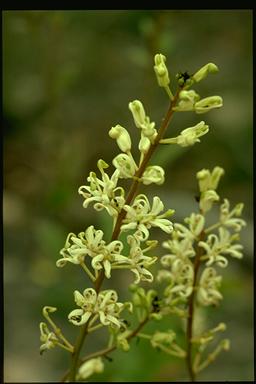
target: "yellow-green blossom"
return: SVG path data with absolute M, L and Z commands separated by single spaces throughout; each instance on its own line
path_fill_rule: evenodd
M 154 69 L 157 79 L 159 86 L 164 88 L 168 86 L 170 82 L 168 70 L 165 63 L 166 62 L 166 58 L 164 55 L 160 54 L 156 54 L 154 58 L 155 64 Z
M 240 244 L 233 244 L 231 243 L 238 239 L 238 234 L 231 235 L 229 231 L 223 227 L 219 227 L 219 236 L 212 234 L 208 236 L 206 241 L 201 241 L 197 244 L 205 250 L 205 254 L 200 258 L 203 260 L 207 260 L 206 266 L 210 266 L 214 263 L 221 267 L 225 267 L 228 265 L 228 261 L 225 255 L 229 255 L 236 258 L 241 259 L 243 255 L 242 255 L 241 251 L 244 247 Z
M 121 150 L 121 151 L 125 152 L 129 152 L 131 149 L 131 140 L 130 136 L 128 132 L 125 128 L 118 124 L 114 128 L 113 126 L 109 132 L 109 136 L 117 141 L 117 144 Z
M 58 338 L 54 332 L 50 331 L 46 323 L 42 322 L 41 322 L 39 326 L 40 328 L 40 340 L 42 343 L 42 345 L 40 347 L 40 354 L 42 354 L 45 350 L 54 348 L 58 342 Z
M 104 368 L 104 364 L 101 358 L 99 356 L 98 358 L 94 358 L 87 361 L 82 364 L 79 368 L 78 373 L 76 379 L 79 380 L 84 380 L 86 379 L 95 373 L 99 373 L 103 372 Z
M 141 180 L 143 184 L 148 185 L 152 183 L 159 185 L 163 184 L 165 179 L 165 173 L 163 168 L 159 166 L 155 165 L 156 166 L 148 166 L 144 172 L 140 180 Z
M 177 112 L 193 111 L 195 103 L 200 100 L 200 96 L 193 90 L 182 90 L 179 94 L 179 98 L 178 105 L 175 107 L 173 107 L 173 110 Z
M 187 128 L 179 133 L 181 134 L 176 137 L 172 138 L 168 138 L 160 140 L 161 145 L 162 144 L 177 144 L 183 147 L 191 146 L 200 141 L 199 137 L 200 137 L 206 134 L 209 130 L 209 126 L 204 123 L 206 122 L 202 121 L 201 122 L 192 127 Z
M 218 186 L 221 176 L 224 175 L 224 169 L 218 166 L 216 166 L 211 173 L 208 169 L 202 169 L 201 171 L 197 172 L 196 176 L 198 180 L 199 184 L 199 188 L 200 192 L 204 192 L 208 190 L 216 190 Z
M 133 158 L 131 153 L 130 152 L 127 154 L 123 153 L 118 155 L 114 158 L 112 162 L 115 167 L 119 173 L 118 174 L 119 178 L 125 178 L 125 179 L 133 177 L 138 168 Z
M 81 307 L 81 309 L 76 309 L 71 312 L 68 316 L 69 321 L 76 325 L 82 325 L 86 323 L 94 315 L 99 316 L 100 323 L 106 326 L 116 327 L 120 328 L 123 323 L 120 318 L 120 314 L 128 305 L 124 303 L 117 302 L 118 298 L 116 291 L 112 290 L 107 290 L 101 291 L 98 295 L 93 288 L 86 288 L 82 294 L 78 291 L 74 291 L 74 298 L 77 305 Z M 131 304 L 130 307 L 131 310 Z
M 223 101 L 221 97 L 219 96 L 209 96 L 211 97 L 207 97 L 196 102 L 194 106 L 194 109 L 197 114 L 202 114 L 207 112 L 213 109 L 222 107 L 223 105 Z
M 234 231 L 239 232 L 246 223 L 243 219 L 237 217 L 237 216 L 241 216 L 244 205 L 243 203 L 236 204 L 236 205 L 230 212 L 230 203 L 228 199 L 224 199 L 224 201 L 222 205 L 221 203 L 220 210 L 220 222 L 223 226 L 232 228 Z
M 129 103 L 129 108 L 132 113 L 136 127 L 141 129 L 143 136 L 150 138 L 154 137 L 156 132 L 155 128 L 155 124 L 154 122 L 150 122 L 150 118 L 146 115 L 143 105 L 139 100 L 135 100 Z
M 208 63 L 198 70 L 192 77 L 192 79 L 196 82 L 198 82 L 202 80 L 210 73 L 217 73 L 218 71 L 218 67 L 213 63 Z
M 201 275 L 197 289 L 197 300 L 199 304 L 204 306 L 213 305 L 217 305 L 222 298 L 223 298 L 220 292 L 219 293 L 219 289 L 222 279 L 222 277 L 218 275 L 215 269 L 211 267 L 204 269 Z
M 162 230 L 167 233 L 171 233 L 173 227 L 172 222 L 165 218 L 174 213 L 174 210 L 168 210 L 163 215 L 158 215 L 163 211 L 164 207 L 162 202 L 158 196 L 154 196 L 153 200 L 152 207 L 151 207 L 147 197 L 143 194 L 139 194 L 135 199 L 132 205 L 125 205 L 124 209 L 127 213 L 120 230 L 124 231 L 136 229 L 135 237 L 137 237 L 141 240 L 146 240 L 149 236 L 149 230 L 152 226 L 154 227 L 158 227 Z
M 120 175 L 120 170 L 117 169 L 110 178 L 104 171 L 105 168 L 108 168 L 108 164 L 102 160 L 98 160 L 98 167 L 102 175 L 102 179 L 97 178 L 96 174 L 94 172 L 90 172 L 90 174 L 87 180 L 90 184 L 81 186 L 78 190 L 79 194 L 83 196 L 85 200 L 82 207 L 87 208 L 90 203 L 94 202 L 94 208 L 99 211 L 106 209 L 110 216 L 117 216 L 122 208 L 125 201 L 124 194 L 124 190 L 122 187 L 118 187 L 117 185 Z

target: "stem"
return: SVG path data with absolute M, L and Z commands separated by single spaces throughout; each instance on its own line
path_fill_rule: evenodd
M 72 381 L 74 382 L 76 381 L 75 376 L 76 378 L 76 374 L 79 357 L 80 352 L 84 342 L 86 336 L 88 332 L 88 328 L 89 322 L 87 322 L 82 328 L 82 329 L 79 335 L 76 343 L 74 349 L 74 351 L 72 355 L 72 360 L 70 372 L 70 378 L 69 376 L 71 383 Z
M 196 255 L 194 261 L 194 270 L 193 289 L 192 293 L 189 299 L 188 317 L 187 328 L 187 364 L 190 378 L 193 383 L 195 380 L 195 373 L 193 368 L 192 355 L 192 345 L 193 331 L 194 309 L 195 289 L 197 282 L 197 277 L 200 265 L 200 258 L 203 252 L 203 248 L 197 246 L 197 250 Z M 199 238 L 198 242 L 203 240 L 205 236 L 205 232 L 203 231 L 202 231 L 199 237 Z
M 174 99 L 170 103 L 168 110 L 160 128 L 156 137 L 154 141 L 150 146 L 139 168 L 135 174 L 135 177 L 128 193 L 125 203 L 125 205 L 129 205 L 132 201 L 136 193 L 139 183 L 139 179 L 143 174 L 149 161 L 157 147 L 160 141 L 163 137 L 166 130 L 170 122 L 174 112 L 173 109 L 178 99 L 181 88 L 176 93 Z M 113 232 L 111 240 L 112 241 L 117 239 L 119 235 L 122 222 L 126 215 L 126 210 L 122 209 L 119 214 Z
M 149 161 L 150 160 L 160 141 L 163 137 L 174 113 L 173 108 L 176 104 L 182 87 L 180 87 L 177 91 L 173 99 L 170 103 L 169 107 L 161 125 L 157 135 L 154 141 L 150 146 L 145 156 L 136 173 L 135 172 L 135 177 L 128 193 L 125 203 L 127 206 L 131 203 L 135 196 L 139 185 L 139 179 L 143 174 Z M 89 333 L 87 332 L 88 326 L 88 321 L 83 327 L 75 345 L 73 354 L 71 367 L 70 374 L 70 381 L 75 381 L 75 379 L 78 363 L 79 355 L 86 336 Z M 120 233 L 122 222 L 126 215 L 126 212 L 123 208 L 119 213 L 114 229 L 112 234 L 111 241 L 117 240 Z M 96 292 L 98 293 L 100 289 L 104 279 L 104 270 L 102 269 L 99 275 L 94 284 Z
M 79 363 L 78 361 L 78 366 L 82 365 L 82 363 L 83 363 L 93 358 L 94 358 L 107 355 L 116 349 L 117 349 L 117 346 L 115 344 L 114 346 L 102 349 L 102 350 L 92 353 L 81 359 Z M 127 340 L 129 340 L 136 336 L 143 327 L 148 321 L 149 320 L 149 316 L 147 316 L 138 326 L 127 338 Z M 63 376 L 60 381 L 61 382 L 65 382 L 70 373 L 68 370 Z

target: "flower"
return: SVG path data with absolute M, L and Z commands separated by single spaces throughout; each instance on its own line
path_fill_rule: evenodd
M 230 204 L 228 199 L 224 199 L 223 203 L 220 207 L 220 223 L 224 226 L 229 227 L 234 229 L 234 231 L 239 232 L 242 228 L 242 227 L 246 225 L 246 222 L 242 219 L 233 216 L 241 216 L 244 205 L 243 203 L 240 203 L 235 206 L 231 212 L 230 209 Z
M 223 227 L 219 227 L 219 237 L 214 234 L 210 234 L 207 238 L 207 241 L 201 241 L 197 244 L 205 250 L 205 254 L 200 258 L 203 260 L 207 260 L 206 266 L 210 266 L 214 263 L 221 267 L 225 267 L 228 265 L 228 261 L 224 255 L 228 254 L 231 256 L 239 259 L 242 258 L 242 253 L 239 251 L 243 248 L 241 244 L 236 244 L 232 245 L 232 242 L 238 239 L 238 235 L 233 235 L 231 236 L 229 231 Z
M 122 264 L 127 262 L 128 261 L 127 257 L 121 255 L 121 253 L 123 249 L 123 245 L 121 241 L 116 241 L 111 242 L 103 247 L 101 249 L 98 254 L 93 257 L 91 264 L 94 269 L 95 270 L 99 270 L 103 268 L 104 268 L 106 278 L 110 278 L 111 276 L 111 268 L 113 268 L 118 265 L 122 265 Z
M 177 144 L 181 146 L 181 147 L 185 147 L 193 145 L 197 142 L 200 142 L 199 136 L 200 137 L 206 134 L 209 130 L 209 126 L 204 123 L 206 122 L 202 121 L 201 122 L 192 127 L 187 128 L 180 133 L 180 135 L 174 138 L 168 138 L 160 140 L 161 145 L 162 144 Z
M 194 272 L 193 266 L 190 260 L 188 258 L 186 261 L 181 259 L 176 258 L 175 260 L 171 262 L 171 266 L 170 275 L 168 278 L 169 282 L 166 288 L 164 293 L 167 298 L 167 302 L 171 303 L 174 297 L 179 297 L 184 299 L 190 296 L 193 290 L 193 286 Z
M 177 238 L 182 238 L 188 240 L 192 242 L 199 236 L 203 229 L 205 224 L 205 219 L 203 215 L 199 214 L 191 213 L 192 214 L 188 217 L 184 219 L 184 222 L 188 224 L 189 228 L 179 223 L 175 223 L 174 226 L 175 230 L 174 235 Z
M 90 203 L 94 201 L 94 208 L 99 211 L 105 209 L 106 209 L 110 216 L 117 216 L 122 208 L 125 201 L 123 188 L 117 187 L 117 183 L 120 176 L 120 170 L 116 170 L 110 178 L 103 170 L 109 166 L 102 160 L 98 160 L 98 167 L 100 171 L 102 176 L 102 180 L 98 179 L 93 171 L 86 180 L 90 182 L 90 185 L 82 186 L 78 189 L 78 193 L 84 197 L 83 207 L 87 208 Z
M 148 200 L 146 196 L 142 194 L 138 194 L 134 200 L 132 206 L 126 205 L 125 204 L 124 209 L 127 213 L 125 218 L 121 227 L 121 231 L 125 231 L 131 229 L 136 229 L 135 236 L 136 237 L 141 240 L 146 240 L 149 235 L 149 230 L 152 226 L 154 227 L 158 227 L 167 233 L 171 233 L 173 226 L 171 222 L 167 219 L 165 217 L 172 215 L 174 212 L 174 210 L 167 210 L 164 214 L 160 215 L 159 214 L 164 208 L 163 204 L 159 197 L 155 196 L 153 198 L 153 203 L 151 208 Z
M 74 233 L 69 234 L 64 248 L 59 252 L 63 257 L 56 262 L 57 267 L 64 267 L 68 261 L 74 264 L 83 264 L 86 256 L 91 257 L 91 265 L 94 270 L 97 271 L 103 268 L 105 272 L 105 276 L 110 279 L 111 275 L 111 268 L 122 264 L 127 261 L 127 257 L 122 255 L 123 246 L 122 242 L 117 240 L 113 241 L 108 244 L 103 240 L 103 231 L 94 229 L 94 226 L 89 226 L 85 232 L 80 232 L 77 237 Z
M 213 190 L 208 190 L 206 191 L 201 193 L 199 204 L 200 209 L 203 214 L 204 214 L 212 208 L 213 203 L 219 201 L 219 195 Z
M 88 288 L 84 290 L 83 294 L 76 290 L 74 293 L 74 298 L 77 305 L 81 307 L 81 309 L 76 309 L 71 312 L 68 316 L 69 321 L 76 325 L 83 325 L 94 315 L 98 315 L 101 324 L 120 328 L 122 324 L 122 320 L 119 319 L 119 316 L 123 309 L 129 304 L 131 309 L 131 303 L 123 303 L 117 302 L 118 298 L 116 291 L 112 290 L 107 290 L 101 291 L 98 295 L 93 288 Z
M 50 331 L 46 323 L 42 322 L 41 322 L 39 326 L 40 328 L 40 340 L 43 344 L 40 347 L 40 354 L 42 354 L 45 350 L 54 348 L 58 342 L 58 339 L 55 333 Z
M 139 142 L 139 147 L 138 145 L 139 151 L 143 154 L 145 154 L 148 150 L 150 146 L 151 142 L 149 138 L 145 136 L 141 135 L 141 138 Z
M 139 100 L 135 100 L 131 102 L 128 104 L 129 108 L 132 113 L 136 127 L 141 129 L 142 131 L 143 136 L 147 137 L 151 139 L 155 137 L 156 131 L 154 127 L 155 127 L 155 123 L 150 121 L 149 117 L 147 116 L 146 115 L 143 105 Z
M 219 108 L 223 106 L 223 101 L 221 97 L 219 96 L 211 96 L 200 100 L 195 103 L 194 108 L 195 112 L 199 114 L 205 113 L 215 108 Z
M 87 378 L 95 373 L 99 373 L 103 372 L 104 368 L 104 364 L 101 358 L 99 356 L 98 358 L 94 358 L 87 361 L 82 364 L 79 368 L 78 373 L 76 379 L 79 380 L 83 379 L 81 380 L 87 379 Z
M 125 179 L 133 177 L 138 168 L 131 154 L 132 153 L 124 154 L 123 153 L 118 155 L 114 158 L 112 162 L 116 169 L 118 170 L 119 174 L 119 178 L 125 178 Z
M 103 241 L 103 231 L 94 229 L 94 226 L 89 226 L 85 232 L 80 232 L 77 237 L 74 233 L 70 233 L 67 238 L 64 248 L 59 252 L 63 257 L 56 262 L 57 267 L 64 267 L 68 261 L 74 264 L 82 264 L 84 261 L 86 255 L 93 257 L 98 254 L 99 250 L 105 245 L 105 241 Z
M 132 299 L 134 306 L 138 308 L 143 309 L 146 313 L 151 315 L 151 317 L 155 318 L 155 316 L 152 316 L 154 311 L 154 303 L 156 302 L 157 298 L 157 291 L 152 289 L 146 290 L 138 285 L 132 284 L 129 286 L 130 292 L 131 290 L 133 294 Z
M 203 230 L 205 223 L 205 219 L 203 215 L 199 214 L 191 213 L 192 214 L 188 217 L 184 219 L 184 222 L 188 224 L 189 224 L 189 228 L 191 232 L 194 236 L 195 237 L 199 236 Z
M 167 332 L 163 332 L 157 331 L 153 334 L 151 340 L 150 340 L 152 347 L 161 349 L 162 346 L 170 347 L 173 343 L 176 337 L 176 335 L 174 331 L 172 330 L 168 330 Z
M 166 58 L 164 55 L 160 54 L 156 54 L 154 58 L 155 65 L 154 68 L 155 73 L 157 78 L 158 84 L 161 87 L 166 87 L 168 86 L 170 82 L 168 70 L 165 63 L 166 62 Z
M 198 82 L 202 80 L 210 73 L 216 73 L 219 71 L 217 66 L 213 63 L 208 63 L 199 69 L 192 77 L 192 79 L 196 82 Z
M 150 257 L 143 254 L 155 246 L 157 242 L 154 241 L 148 242 L 148 247 L 141 249 L 139 240 L 134 236 L 127 236 L 127 241 L 130 246 L 130 252 L 129 256 L 128 267 L 135 275 L 135 279 L 134 283 L 137 284 L 141 281 L 145 281 L 152 282 L 153 280 L 153 275 L 148 269 L 151 265 L 155 263 L 158 257 Z
M 176 230 L 174 230 L 172 234 L 172 239 L 166 241 L 162 244 L 164 248 L 168 249 L 173 253 L 165 255 L 161 258 L 161 262 L 163 266 L 167 267 L 171 266 L 171 263 L 177 258 L 179 258 L 185 260 L 188 258 L 192 257 L 196 254 L 192 245 L 193 239 L 184 237 L 186 238 L 179 239 L 175 236 L 174 235 L 174 231 L 176 234 Z
M 145 170 L 140 180 L 141 180 L 143 184 L 148 185 L 152 183 L 159 185 L 163 184 L 165 179 L 165 173 L 163 168 L 159 166 L 155 165 L 156 166 L 148 166 Z
M 179 94 L 179 101 L 177 106 L 172 108 L 174 109 L 173 110 L 177 112 L 193 111 L 194 110 L 194 106 L 197 101 L 200 100 L 200 96 L 193 90 L 188 90 L 190 91 L 184 90 L 182 90 Z
M 216 190 L 218 186 L 221 176 L 224 175 L 224 169 L 218 166 L 216 166 L 211 173 L 208 169 L 202 169 L 201 171 L 197 172 L 196 176 L 199 182 L 199 186 L 200 192 L 204 192 L 208 190 Z
M 221 294 L 218 289 L 221 283 L 222 277 L 217 275 L 217 273 L 215 269 L 211 267 L 209 268 L 205 268 L 201 275 L 197 291 L 197 300 L 199 304 L 204 306 L 213 305 L 217 305 L 222 298 L 223 298 Z
M 109 135 L 111 138 L 116 139 L 118 145 L 121 150 L 122 151 L 127 153 L 128 152 L 131 150 L 131 140 L 130 136 L 128 132 L 125 128 L 118 124 L 114 128 L 113 126 L 109 132 Z

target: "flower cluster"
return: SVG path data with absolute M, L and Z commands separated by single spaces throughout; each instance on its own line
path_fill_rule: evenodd
M 171 252 L 165 255 L 161 259 L 161 263 L 165 269 L 159 271 L 157 278 L 159 282 L 165 281 L 167 285 L 164 292 L 165 300 L 165 304 L 171 306 L 176 305 L 183 300 L 187 299 L 195 289 L 198 303 L 203 306 L 212 305 L 217 305 L 222 298 L 222 294 L 219 291 L 222 278 L 214 268 L 215 265 L 222 268 L 228 265 L 227 255 L 238 259 L 242 258 L 242 245 L 236 242 L 239 240 L 239 232 L 245 224 L 245 221 L 237 216 L 241 216 L 243 204 L 237 204 L 234 209 L 230 211 L 230 203 L 226 198 L 220 208 L 219 221 L 207 228 L 205 215 L 213 206 L 213 202 L 217 202 L 220 198 L 216 191 L 219 183 L 220 177 L 224 174 L 224 170 L 220 167 L 215 167 L 212 172 L 206 169 L 201 170 L 197 173 L 197 177 L 199 184 L 200 197 L 199 202 L 200 213 L 193 213 L 188 217 L 184 219 L 185 225 L 179 223 L 175 223 L 173 232 L 171 234 L 171 239 L 163 243 L 163 247 Z M 194 286 L 194 269 L 193 260 L 198 253 L 200 256 L 200 263 L 204 262 L 205 267 L 202 271 L 196 286 Z M 211 232 L 218 228 L 218 235 Z M 232 229 L 236 232 L 232 234 L 230 231 Z
M 90 327 L 98 318 L 101 324 L 105 326 L 117 327 L 120 328 L 124 323 L 120 318 L 120 314 L 124 309 L 128 307 L 131 312 L 132 310 L 132 304 L 128 302 L 124 303 L 118 302 L 118 297 L 116 291 L 112 290 L 106 290 L 102 291 L 98 294 L 93 288 L 88 288 L 84 290 L 83 294 L 76 290 L 74 293 L 74 297 L 75 303 L 82 309 L 76 309 L 71 312 L 68 316 L 69 321 L 75 325 L 79 326 L 85 324 L 91 318 Z
M 146 239 L 138 235 L 142 232 L 138 230 L 135 235 L 131 235 L 127 236 L 127 243 L 130 247 L 128 256 L 122 255 L 124 246 L 122 242 L 118 240 L 113 241 L 107 244 L 103 239 L 103 231 L 94 229 L 94 226 L 89 226 L 85 232 L 78 233 L 78 236 L 72 233 L 68 235 L 65 246 L 59 253 L 63 256 L 55 263 L 59 267 L 64 267 L 67 262 L 75 264 L 79 264 L 83 267 L 85 271 L 94 282 L 98 276 L 98 272 L 103 269 L 106 278 L 111 278 L 111 269 L 128 269 L 135 274 L 135 283 L 138 283 L 140 280 L 145 281 L 153 281 L 153 276 L 147 269 L 150 265 L 155 263 L 158 258 L 145 255 L 146 253 L 157 245 L 157 241 L 146 241 L 146 248 L 141 248 L 140 242 L 141 240 L 145 241 Z M 94 274 L 91 273 L 85 262 L 85 257 L 89 257 L 91 267 L 94 271 Z
M 158 196 L 154 196 L 152 206 L 151 208 L 147 197 L 143 194 L 139 194 L 135 199 L 132 205 L 124 205 L 124 209 L 127 213 L 125 218 L 121 227 L 121 231 L 132 230 L 136 230 L 134 235 L 138 240 L 143 241 L 147 240 L 149 236 L 149 229 L 152 227 L 157 227 L 168 234 L 172 232 L 173 228 L 173 223 L 165 218 L 174 214 L 174 210 L 170 209 L 160 216 L 159 213 L 164 209 L 164 205 Z

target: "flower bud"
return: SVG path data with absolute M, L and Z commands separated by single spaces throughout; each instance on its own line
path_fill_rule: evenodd
M 211 189 L 217 189 L 221 176 L 224 174 L 224 169 L 218 166 L 215 166 L 213 170 L 211 176 Z
M 164 55 L 160 54 L 156 54 L 154 59 L 155 63 L 154 70 L 156 74 L 157 80 L 160 87 L 166 87 L 168 86 L 170 82 L 168 70 L 165 64 L 166 58 Z
M 224 173 L 224 169 L 218 166 L 217 166 L 213 169 L 212 173 L 207 169 L 202 169 L 201 171 L 197 172 L 197 178 L 199 182 L 199 188 L 200 192 L 203 192 L 207 190 L 213 190 L 217 189 L 220 179 L 220 178 Z
M 139 151 L 143 154 L 145 154 L 148 150 L 150 146 L 150 141 L 148 137 L 142 136 L 139 143 Z
M 142 184 L 148 185 L 152 183 L 154 183 L 160 185 L 164 183 L 164 169 L 159 166 L 148 166 L 144 172 L 142 177 L 141 180 L 144 183 Z
M 192 77 L 192 79 L 196 82 L 198 82 L 202 80 L 210 73 L 216 73 L 219 71 L 217 66 L 213 63 L 208 63 L 198 70 Z
M 213 190 L 207 190 L 201 194 L 200 202 L 199 205 L 202 212 L 205 213 L 211 209 L 214 202 L 218 201 L 219 199 L 219 195 Z
M 205 98 L 195 103 L 194 108 L 195 112 L 199 114 L 205 113 L 215 108 L 219 108 L 223 106 L 223 101 L 221 97 L 219 96 L 211 96 L 206 98 Z
M 136 163 L 134 161 L 131 155 L 130 156 L 126 154 L 119 154 L 114 158 L 112 162 L 115 167 L 120 171 L 119 177 L 122 178 L 132 178 L 134 175 L 137 169 Z
M 91 359 L 82 364 L 79 369 L 78 372 L 77 378 L 79 379 L 83 379 L 83 380 L 95 373 L 99 373 L 103 372 L 104 368 L 104 365 L 101 358 L 99 357 L 97 358 Z
M 125 152 L 129 152 L 131 149 L 131 140 L 130 136 L 128 132 L 125 128 L 118 124 L 114 128 L 113 126 L 109 132 L 109 136 L 112 138 L 117 140 L 117 144 L 121 150 L 121 151 Z
M 129 108 L 132 113 L 136 127 L 140 129 L 142 125 L 144 125 L 146 117 L 145 111 L 142 103 L 138 100 L 135 100 L 129 103 Z
M 165 144 L 177 144 L 183 147 L 185 147 L 193 145 L 197 142 L 200 142 L 199 137 L 200 137 L 206 134 L 209 130 L 209 126 L 204 123 L 206 122 L 202 121 L 196 125 L 192 127 L 187 128 L 180 133 L 180 135 L 175 138 L 169 138 L 160 140 L 160 143 Z
M 195 110 L 194 109 L 194 104 L 198 101 L 200 100 L 200 96 L 193 90 L 188 91 L 186 90 L 182 90 L 179 95 L 179 102 L 177 106 L 172 109 L 175 111 L 182 112 Z

